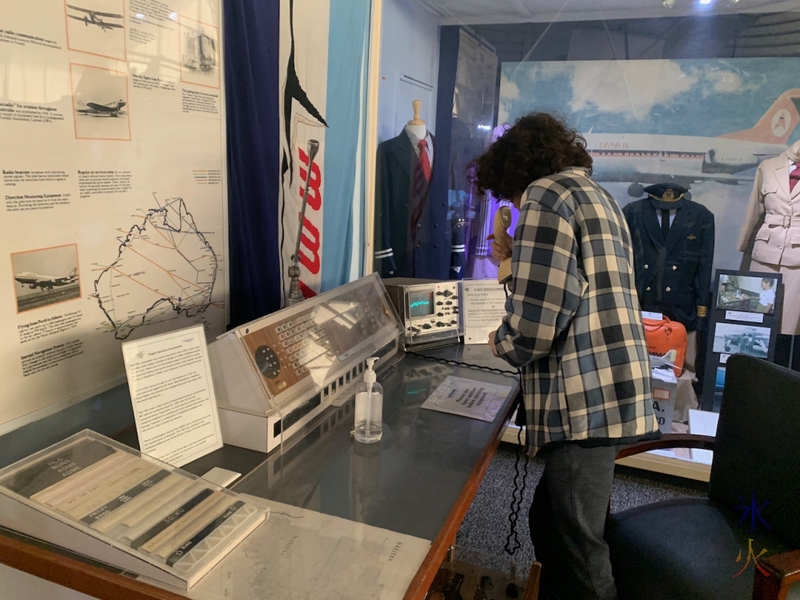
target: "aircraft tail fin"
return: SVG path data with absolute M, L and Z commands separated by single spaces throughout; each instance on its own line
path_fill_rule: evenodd
M 73 268 L 69 275 L 70 278 L 73 278 L 77 276 L 77 268 Z
M 782 93 L 756 124 L 753 128 L 719 136 L 723 138 L 770 144 L 786 144 L 788 139 L 791 135 L 800 121 L 800 88 L 795 88 Z

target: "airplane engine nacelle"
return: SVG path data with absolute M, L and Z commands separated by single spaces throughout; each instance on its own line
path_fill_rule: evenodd
M 711 148 L 706 153 L 703 160 L 702 173 L 714 173 L 735 174 L 748 169 L 756 167 L 759 161 L 757 157 L 751 152 L 737 152 L 734 150 Z

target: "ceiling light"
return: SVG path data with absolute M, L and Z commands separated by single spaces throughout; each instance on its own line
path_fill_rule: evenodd
M 699 3 L 705 5 L 711 4 L 712 0 L 699 0 Z
M 663 0 L 663 6 L 670 9 L 674 7 L 675 1 L 676 0 Z

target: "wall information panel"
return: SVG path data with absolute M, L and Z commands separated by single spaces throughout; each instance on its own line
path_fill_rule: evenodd
M 120 341 L 203 323 L 208 337 L 223 333 L 226 321 L 224 108 L 219 0 L 4 0 L 0 9 L 0 212 L 0 305 L 0 374 L 5 385 L 0 402 L 0 430 L 10 429 L 58 407 L 90 396 L 125 381 Z

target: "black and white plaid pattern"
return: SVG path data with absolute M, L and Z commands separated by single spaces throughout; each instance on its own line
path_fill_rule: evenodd
M 573 168 L 533 182 L 523 196 L 512 256 L 513 278 L 505 316 L 495 339 L 499 354 L 513 366 L 521 367 L 526 414 L 528 449 L 532 452 L 553 441 L 600 439 L 631 440 L 657 431 L 650 390 L 650 364 L 634 282 L 633 255 L 629 230 L 615 199 L 591 180 L 587 169 Z

